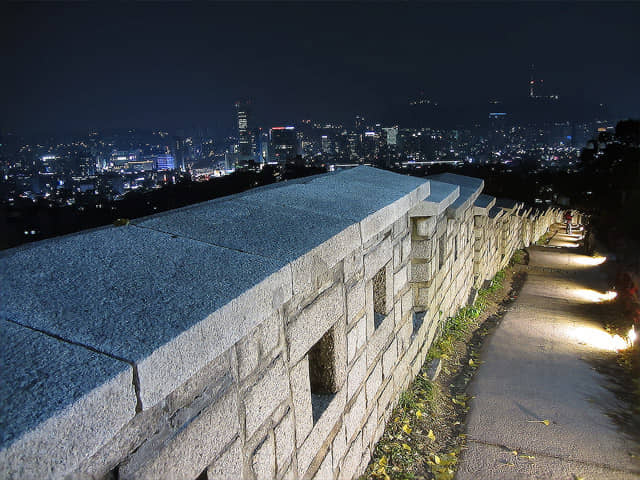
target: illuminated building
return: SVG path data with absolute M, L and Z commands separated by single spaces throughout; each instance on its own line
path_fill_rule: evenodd
M 268 154 L 269 150 L 269 132 L 261 132 L 259 136 L 260 144 L 260 163 L 267 163 L 269 158 Z
M 240 101 L 235 103 L 237 117 L 238 131 L 238 153 L 240 161 L 248 161 L 254 159 L 253 137 L 250 128 L 250 103 L 246 101 L 241 103 Z
M 270 131 L 269 154 L 270 162 L 283 164 L 294 160 L 298 152 L 298 142 L 295 130 L 295 128 L 291 126 L 285 127 L 273 127 Z
M 397 128 L 397 126 L 393 127 L 389 127 L 381 129 L 385 132 L 386 140 L 387 145 L 393 145 L 393 146 L 397 145 L 398 126 Z
M 321 140 L 321 148 L 323 153 L 329 153 L 330 151 L 330 142 L 327 135 L 322 135 Z
M 114 150 L 111 155 L 110 162 L 110 166 L 115 169 L 124 169 L 129 162 L 137 162 L 139 159 L 139 155 L 140 151 L 138 150 L 122 151 Z
M 176 169 L 176 163 L 174 157 L 171 155 L 154 155 L 155 166 L 156 170 L 160 171 L 165 170 L 171 170 Z
M 174 160 L 176 169 L 184 170 L 184 163 L 187 150 L 187 147 L 183 138 L 176 136 L 174 139 Z

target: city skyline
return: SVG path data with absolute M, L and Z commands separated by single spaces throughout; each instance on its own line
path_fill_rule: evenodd
M 532 62 L 549 95 L 558 94 L 568 105 L 605 103 L 614 118 L 637 116 L 640 109 L 635 87 L 640 81 L 640 66 L 632 60 L 634 29 L 640 6 L 629 4 L 517 4 L 453 4 L 271 4 L 247 4 L 171 5 L 119 5 L 115 8 L 76 4 L 13 4 L 3 7 L 2 51 L 8 68 L 1 81 L 5 110 L 0 129 L 30 133 L 44 131 L 66 132 L 111 128 L 157 128 L 176 129 L 195 126 L 234 132 L 235 105 L 239 99 L 252 98 L 252 123 L 266 128 L 309 118 L 346 123 L 359 113 L 376 122 L 402 123 L 409 101 L 421 97 L 433 99 L 448 114 L 468 120 L 491 99 L 514 103 L 528 98 Z

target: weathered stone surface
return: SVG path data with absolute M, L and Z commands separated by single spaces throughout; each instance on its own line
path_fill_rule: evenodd
M 287 328 L 287 335 L 290 352 L 290 362 L 295 363 L 307 353 L 310 349 L 331 327 L 339 318 L 344 315 L 344 290 L 339 286 L 334 286 L 322 294 L 312 303 L 300 312 L 289 324 Z
M 258 326 L 236 344 L 237 359 L 239 372 L 239 376 L 241 380 L 254 371 L 258 366 L 260 350 L 259 348 L 260 342 L 260 332 Z
M 367 419 L 363 428 L 363 447 L 375 446 L 376 441 L 374 441 L 375 433 L 377 426 L 377 413 L 375 407 Z
M 397 340 L 393 340 L 383 355 L 382 359 L 383 369 L 383 377 L 386 378 L 390 376 L 395 366 L 398 357 L 397 350 Z
M 430 217 L 414 217 L 415 227 L 415 233 L 420 236 L 430 238 L 435 234 L 437 225 L 437 218 L 434 216 Z
M 291 276 L 283 263 L 141 228 L 128 226 L 115 228 L 105 228 L 36 243 L 27 247 L 5 251 L 0 257 L 0 314 L 27 326 L 47 331 L 73 342 L 85 345 L 137 364 L 139 368 L 140 392 L 143 409 L 152 406 L 210 361 L 231 346 L 270 311 L 275 298 L 285 301 L 291 294 Z M 227 316 L 232 313 L 233 321 Z
M 277 347 L 280 342 L 280 334 L 282 327 L 282 320 L 279 313 L 276 312 L 265 320 L 260 326 L 260 340 L 261 354 L 263 357 Z
M 284 471 L 285 467 L 287 466 L 292 455 L 295 450 L 295 430 L 293 414 L 289 411 L 275 428 L 275 445 L 277 469 L 279 472 Z
M 435 254 L 436 244 L 434 239 L 424 240 L 414 239 L 412 242 L 412 247 L 411 258 L 418 259 L 431 259 Z
M 365 389 L 362 389 L 356 398 L 349 410 L 345 413 L 344 418 L 347 442 L 351 440 L 355 434 L 359 429 L 366 412 L 366 398 Z
M 256 480 L 273 480 L 275 477 L 275 459 L 273 438 L 269 434 L 262 443 L 257 447 L 252 460 L 252 466 Z
M 13 479 L 59 477 L 73 470 L 80 461 L 92 454 L 122 428 L 135 414 L 136 399 L 132 384 L 133 375 L 131 365 L 59 340 L 13 323 L 0 319 L 0 469 L 0 478 Z
M 394 270 L 401 265 L 402 261 L 401 260 L 401 245 L 400 243 L 396 243 L 394 244 L 393 245 L 393 266 Z
M 360 245 L 358 248 L 345 257 L 343 263 L 344 279 L 346 283 L 349 283 L 354 277 L 358 277 L 362 273 L 363 269 L 363 253 Z
M 363 383 L 366 373 L 367 367 L 366 356 L 363 352 L 353 365 L 350 370 L 348 374 L 347 381 L 347 402 L 351 399 L 357 390 Z
M 406 236 L 402 238 L 401 242 L 402 252 L 402 260 L 401 258 L 402 263 L 406 262 L 410 258 L 411 252 L 411 236 L 412 235 L 408 234 Z
M 242 447 L 240 439 L 236 439 L 225 451 L 221 453 L 217 459 L 207 468 L 207 480 L 219 480 L 238 479 L 242 478 L 243 459 L 242 458 Z
M 167 212 L 134 222 L 143 227 L 201 241 L 206 243 L 288 262 L 294 261 L 353 225 L 353 221 L 347 218 L 331 215 L 331 211 L 324 213 L 296 208 L 295 204 L 279 203 L 275 200 L 279 192 L 286 192 L 290 187 L 270 190 L 270 194 L 258 192 L 241 198 L 233 197 L 205 202 L 174 211 Z M 274 200 L 269 203 L 258 202 L 256 197 L 261 198 L 267 195 Z M 360 241 L 358 236 L 353 239 Z
M 306 473 L 313 460 L 325 442 L 330 433 L 337 423 L 344 412 L 346 392 L 345 389 L 341 389 L 334 397 L 320 417 L 302 446 L 297 450 L 298 466 L 298 471 L 300 478 Z
M 356 473 L 357 468 L 360 462 L 362 451 L 362 434 L 359 434 L 352 443 L 349 448 L 347 455 L 346 455 L 338 478 L 341 480 L 351 480 Z
M 392 246 L 390 238 L 388 237 L 383 240 L 374 248 L 364 256 L 364 264 L 365 280 L 369 280 L 374 277 L 375 274 L 388 263 L 392 260 Z
M 382 364 L 378 362 L 367 379 L 366 381 L 366 385 L 367 405 L 373 405 L 376 398 L 382 382 Z
M 149 479 L 166 478 L 190 480 L 196 477 L 213 462 L 224 448 L 228 444 L 238 435 L 239 427 L 236 393 L 229 389 L 211 405 L 205 409 L 189 423 L 187 427 L 180 430 L 160 444 L 153 448 L 141 449 L 118 470 L 121 480 L 134 479 Z M 210 434 L 215 429 L 216 435 Z
M 339 464 L 343 457 L 346 450 L 347 445 L 346 440 L 346 429 L 343 423 L 333 440 L 332 444 L 333 460 L 333 468 L 334 470 L 338 468 Z
M 314 280 L 322 273 L 328 270 L 334 266 L 344 257 L 346 253 L 351 251 L 360 244 L 360 237 L 359 230 L 357 225 L 351 225 L 341 232 L 325 242 L 316 247 L 308 253 L 293 260 L 291 264 L 294 294 L 306 291 L 314 285 Z
M 306 355 L 301 361 L 290 370 L 291 390 L 292 394 L 296 420 L 295 424 L 296 432 L 296 445 L 299 449 L 313 428 L 313 421 L 308 359 Z
M 351 329 L 347 335 L 347 349 L 348 353 L 347 360 L 350 365 L 357 352 L 363 347 L 366 342 L 366 316 L 362 316 L 355 326 Z
M 393 283 L 393 297 L 396 298 L 401 291 L 407 286 L 408 280 L 408 270 L 409 272 L 408 266 L 403 266 L 399 271 L 394 274 Z
M 278 357 L 274 363 L 269 368 L 263 372 L 256 384 L 246 388 L 243 398 L 245 406 L 247 437 L 250 437 L 278 406 L 289 397 L 288 392 L 287 377 L 282 358 Z
M 333 464 L 332 457 L 332 452 L 329 450 L 326 455 L 314 477 L 314 478 L 318 480 L 325 479 L 329 479 L 333 478 L 332 465 Z
M 349 324 L 358 317 L 358 315 L 365 306 L 365 282 L 361 280 L 354 284 L 348 289 L 346 294 L 347 300 L 347 321 Z
M 440 215 L 456 200 L 460 192 L 460 187 L 446 183 L 429 180 L 430 190 L 430 195 L 413 207 L 409 212 L 409 217 L 428 217 Z

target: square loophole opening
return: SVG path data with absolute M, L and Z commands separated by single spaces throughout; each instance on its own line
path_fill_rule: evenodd
M 387 313 L 386 296 L 386 266 L 384 266 L 375 274 L 372 280 L 373 286 L 374 325 L 376 330 L 382 323 Z
M 438 266 L 439 271 L 443 266 L 445 261 L 446 255 L 446 249 L 445 234 L 443 234 L 439 237 L 438 246 L 439 259 Z
M 423 323 L 427 312 L 422 311 L 424 312 L 414 312 L 412 318 L 413 329 L 412 330 L 411 339 L 413 339 L 417 334 Z
M 335 366 L 335 356 L 334 328 L 332 328 L 312 347 L 308 353 L 309 373 L 310 382 L 313 423 L 317 422 L 333 399 L 338 390 Z

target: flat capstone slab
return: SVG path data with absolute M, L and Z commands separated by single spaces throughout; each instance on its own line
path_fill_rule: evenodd
M 282 262 L 144 228 L 125 226 L 105 228 L 36 243 L 0 253 L 0 315 L 14 322 L 54 334 L 73 343 L 81 344 L 137 365 L 139 369 L 140 393 L 143 409 L 152 406 L 231 346 L 245 333 L 271 311 L 273 301 L 286 301 L 291 295 L 291 279 Z M 224 314 L 213 314 L 227 304 L 231 306 Z M 251 297 L 252 301 L 243 300 L 243 294 Z M 20 350 L 13 350 L 13 355 L 21 355 Z
M 489 218 L 494 219 L 501 215 L 504 211 L 504 210 L 499 207 L 495 206 L 491 208 L 488 213 Z
M 418 190 L 423 190 L 426 197 L 429 184 L 423 180 L 382 171 L 362 166 L 328 175 L 316 176 L 306 182 L 284 183 L 278 188 L 259 189 L 221 200 L 215 200 L 179 210 L 157 215 L 135 222 L 139 226 L 190 238 L 211 244 L 288 262 L 295 260 L 356 223 L 363 221 L 388 206 L 399 203 L 398 208 L 406 212 L 411 204 L 419 200 L 411 195 Z M 359 246 L 359 243 L 348 246 L 351 250 L 335 253 L 337 260 Z
M 410 212 L 410 216 L 414 217 L 427 216 L 436 216 L 442 213 L 451 205 L 456 201 L 460 194 L 460 188 L 459 186 L 434 180 L 428 180 L 430 188 L 430 193 L 423 201 L 418 203 Z
M 449 208 L 456 212 L 462 210 L 462 211 L 475 202 L 484 187 L 484 181 L 481 179 L 470 177 L 449 173 L 442 173 L 427 177 L 428 179 L 459 186 L 460 188 L 460 193 L 458 197 L 450 206 Z
M 485 208 L 489 208 L 495 205 L 496 199 L 495 197 L 488 195 L 484 194 L 480 194 L 474 203 L 474 206 L 485 209 Z
M 12 323 L 0 318 L 0 478 L 48 478 L 50 473 L 64 473 L 66 467 L 74 466 L 76 460 L 94 452 L 134 416 L 136 404 L 132 368 L 129 364 Z
M 520 203 L 514 200 L 506 198 L 498 198 L 497 197 L 495 206 L 506 210 L 512 210 L 516 208 L 520 205 L 522 205 L 522 203 Z
M 272 190 L 259 195 L 259 199 L 248 197 L 218 202 L 209 202 L 143 220 L 137 224 L 142 227 L 190 238 L 213 245 L 284 261 L 290 262 L 349 227 L 354 222 L 343 218 L 285 206 L 274 202 L 269 203 L 263 198 L 278 190 Z

